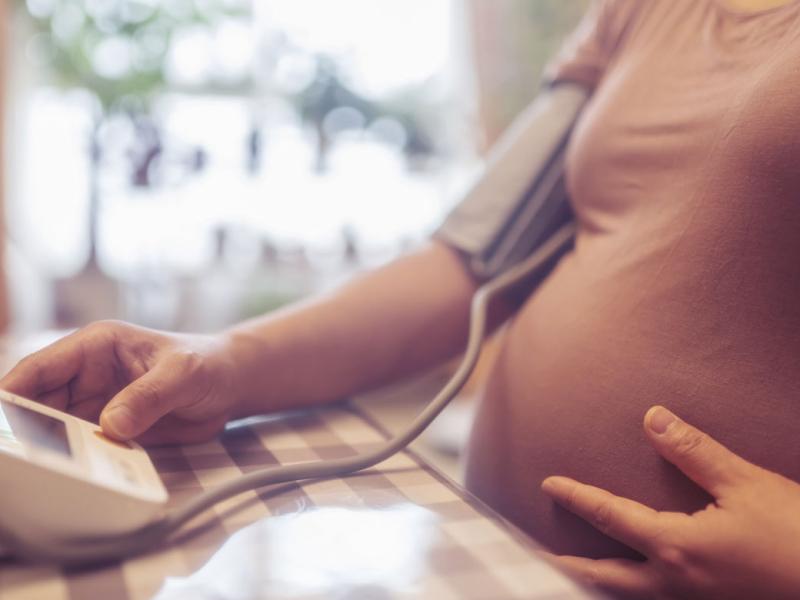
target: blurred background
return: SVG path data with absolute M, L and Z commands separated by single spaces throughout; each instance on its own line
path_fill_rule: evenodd
M 536 92 L 541 68 L 582 13 L 585 1 L 546 0 L 3 0 L 6 263 L 10 329 L 16 332 L 72 327 L 101 318 L 119 318 L 158 328 L 210 331 L 331 285 L 356 271 L 386 261 L 427 237 L 479 170 L 484 152 Z
M 480 172 L 484 153 L 537 92 L 543 67 L 584 12 L 586 0 L 0 0 L 0 75 L 3 231 L 4 277 L 0 278 L 0 325 L 16 340 L 32 340 L 19 354 L 61 331 L 99 319 L 114 318 L 171 330 L 212 331 L 333 285 L 363 269 L 381 264 L 425 239 Z M 469 419 L 467 410 L 457 425 L 446 421 L 437 435 L 456 448 Z M 412 394 L 426 402 L 428 389 Z M 406 423 L 404 412 L 390 423 Z

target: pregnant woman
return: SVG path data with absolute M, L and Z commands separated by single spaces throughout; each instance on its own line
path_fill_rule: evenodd
M 596 558 L 632 558 L 640 554 L 556 505 L 539 487 L 549 475 L 565 475 L 661 511 L 694 512 L 706 506 L 713 498 L 660 457 L 641 430 L 641 417 L 652 404 L 664 404 L 747 460 L 797 481 L 800 475 L 800 283 L 800 2 L 793 0 L 603 0 L 596 3 L 548 74 L 548 84 L 578 83 L 592 93 L 571 140 L 567 166 L 568 184 L 579 226 L 576 245 L 513 319 L 478 413 L 468 452 L 467 484 L 475 493 L 556 553 Z M 326 296 L 263 317 L 210 337 L 173 335 L 118 323 L 96 323 L 25 359 L 0 382 L 1 387 L 98 420 L 110 435 L 155 443 L 199 441 L 213 435 L 232 417 L 324 403 L 414 372 L 455 354 L 465 341 L 469 300 L 477 285 L 454 250 L 434 240 L 425 247 Z

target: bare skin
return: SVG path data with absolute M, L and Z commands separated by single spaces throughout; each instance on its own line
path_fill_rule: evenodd
M 564 477 L 552 477 L 543 482 L 543 490 L 557 502 L 594 525 L 604 533 L 635 549 L 647 558 L 645 562 L 611 559 L 598 561 L 576 557 L 562 557 L 558 559 L 563 566 L 588 582 L 620 597 L 666 599 L 681 598 L 750 599 L 760 597 L 774 599 L 800 598 L 800 484 L 744 461 L 708 436 L 660 407 L 653 407 L 645 417 L 645 431 L 651 443 L 661 454 L 712 495 L 715 501 L 695 514 L 659 512 L 638 503 Z
M 747 12 L 756 12 L 778 7 L 788 4 L 795 0 L 725 0 L 726 4 L 735 9 Z
M 460 351 L 466 339 L 469 303 L 477 286 L 454 251 L 436 242 L 417 252 L 355 280 L 335 293 L 247 322 L 215 336 L 193 336 L 154 331 L 119 322 L 97 322 L 24 359 L 0 381 L 0 387 L 100 423 L 107 434 L 122 440 L 135 438 L 147 444 L 196 442 L 214 437 L 230 418 L 322 404 L 333 401 L 434 365 Z

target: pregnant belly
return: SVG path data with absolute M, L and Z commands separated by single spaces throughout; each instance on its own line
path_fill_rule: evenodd
M 648 445 L 641 425 L 644 414 L 653 404 L 662 404 L 721 440 L 747 459 L 800 480 L 800 456 L 795 442 L 800 420 L 796 340 L 776 351 L 773 339 L 768 353 L 752 339 L 752 327 L 716 327 L 718 316 L 681 303 L 680 298 L 647 297 L 619 281 L 605 289 L 605 284 L 585 284 L 567 263 L 526 304 L 508 330 L 502 350 L 491 375 L 472 431 L 467 462 L 467 485 L 477 495 L 554 552 L 597 557 L 635 556 L 634 552 L 608 538 L 554 504 L 538 489 L 548 475 L 566 475 L 664 510 L 695 511 L 711 499 L 662 458 Z

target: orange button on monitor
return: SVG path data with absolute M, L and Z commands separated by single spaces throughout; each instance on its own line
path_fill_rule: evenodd
M 115 440 L 107 436 L 100 430 L 96 430 L 94 433 L 96 437 L 107 443 L 111 444 L 124 449 L 131 450 L 134 448 L 131 445 L 123 441 Z

